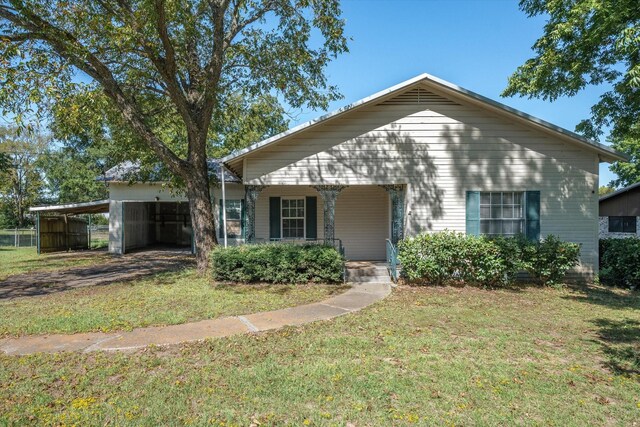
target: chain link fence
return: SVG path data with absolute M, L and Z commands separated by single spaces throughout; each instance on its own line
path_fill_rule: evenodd
M 35 228 L 26 228 L 24 229 L 0 229 L 0 247 L 37 247 L 37 236 Z M 90 246 L 93 249 L 108 247 L 109 234 L 108 225 L 101 225 L 99 226 L 93 226 L 88 229 L 91 243 Z

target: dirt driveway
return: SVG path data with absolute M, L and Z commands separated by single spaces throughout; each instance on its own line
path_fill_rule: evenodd
M 132 253 L 120 256 L 115 255 L 98 264 L 53 271 L 37 271 L 12 276 L 0 282 L 0 300 L 29 296 L 44 295 L 87 286 L 104 285 L 115 282 L 131 281 L 141 277 L 167 271 L 175 270 L 195 265 L 195 259 L 188 251 L 172 250 L 152 250 Z

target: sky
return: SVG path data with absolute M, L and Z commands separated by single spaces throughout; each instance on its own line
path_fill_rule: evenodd
M 339 57 L 327 69 L 330 83 L 338 86 L 344 98 L 331 104 L 329 111 L 358 100 L 425 72 L 572 131 L 581 120 L 589 117 L 590 109 L 607 87 L 590 87 L 575 97 L 559 99 L 553 102 L 523 98 L 503 98 L 499 95 L 506 87 L 508 77 L 533 54 L 531 47 L 542 34 L 545 21 L 543 17 L 529 18 L 518 9 L 517 0 L 342 0 L 343 16 L 346 20 L 346 34 L 353 39 L 349 44 L 350 52 Z M 608 164 L 602 163 L 600 167 L 600 184 L 605 185 L 615 177 L 608 169 Z M 292 125 L 318 117 L 322 112 L 307 111 L 298 115 Z

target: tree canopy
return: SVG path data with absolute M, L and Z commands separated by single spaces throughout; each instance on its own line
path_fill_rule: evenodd
M 208 250 L 216 242 L 207 168 L 208 147 L 220 146 L 220 135 L 226 135 L 227 126 L 250 127 L 263 110 L 281 112 L 283 104 L 295 108 L 323 109 L 340 96 L 336 87 L 329 84 L 324 72 L 329 61 L 347 50 L 338 0 L 192 0 L 188 1 L 148 0 L 0 0 L 0 107 L 14 115 L 19 122 L 32 115 L 53 115 L 76 110 L 76 115 L 105 115 L 112 125 L 102 129 L 112 144 L 144 159 L 152 157 L 183 183 L 189 201 L 199 268 L 206 268 Z M 229 105 L 237 106 L 237 111 L 254 112 L 247 121 L 229 120 Z
M 564 1 L 548 0 L 520 0 L 520 8 L 529 16 L 548 16 L 543 35 L 533 45 L 535 56 L 520 66 L 510 78 L 504 96 L 519 95 L 554 100 L 561 96 L 573 96 L 589 85 L 608 85 L 611 89 L 605 92 L 591 110 L 591 117 L 581 122 L 575 129 L 589 138 L 598 139 L 607 129 L 611 130 L 610 138 L 615 148 L 631 156 L 635 166 L 630 168 L 618 162 L 613 165 L 612 170 L 620 175 L 613 185 L 625 185 L 640 180 L 638 165 L 640 152 L 637 141 L 640 135 L 640 8 L 637 0 L 568 0 Z

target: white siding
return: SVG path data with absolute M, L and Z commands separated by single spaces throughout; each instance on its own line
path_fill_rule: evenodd
M 109 184 L 109 196 L 110 200 L 127 201 L 187 201 L 186 197 L 181 193 L 157 183 L 137 183 L 129 185 L 128 183 L 113 182 Z
M 582 272 L 588 275 L 597 269 L 598 205 L 598 158 L 596 153 L 510 121 L 457 99 L 458 104 L 398 105 L 368 106 L 324 123 L 247 156 L 244 168 L 244 183 L 278 185 L 343 184 L 355 185 L 400 183 L 407 184 L 407 234 L 448 229 L 465 231 L 465 194 L 468 190 L 491 191 L 510 191 L 539 190 L 541 194 L 541 235 L 556 234 L 561 238 L 582 244 Z

